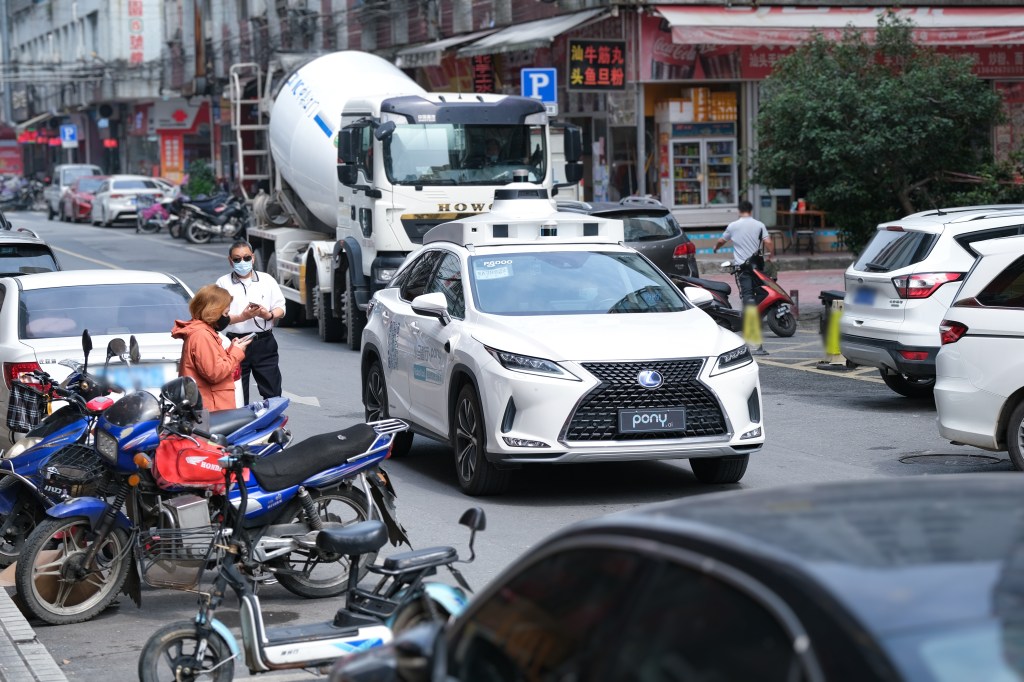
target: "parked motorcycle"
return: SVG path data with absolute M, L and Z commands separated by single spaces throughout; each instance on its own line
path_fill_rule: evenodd
M 182 207 L 187 198 L 180 195 L 173 197 L 167 197 L 157 200 L 150 195 L 139 195 L 137 199 L 137 217 L 136 232 L 143 234 L 155 234 L 165 227 L 170 234 L 180 230 L 179 224 L 181 220 Z
M 229 196 L 223 193 L 219 193 L 211 196 L 204 194 L 192 196 L 179 194 L 173 205 L 179 219 L 168 224 L 168 233 L 173 239 L 184 238 L 186 223 L 190 221 L 192 212 L 194 208 L 204 211 L 211 210 L 215 207 L 224 203 Z
M 21 211 L 36 210 L 42 201 L 42 193 L 43 185 L 39 181 L 20 178 L 7 183 L 0 192 L 0 209 L 11 211 Z
M 225 470 L 224 486 L 237 480 L 238 504 L 225 504 L 221 529 L 207 528 L 208 544 L 191 553 L 196 572 L 200 574 L 214 547 L 228 545 L 225 551 L 217 552 L 217 571 L 212 589 L 201 594 L 199 610 L 193 620 L 171 623 L 152 635 L 141 651 L 138 671 L 141 682 L 208 678 L 222 682 L 234 679 L 234 660 L 244 655 L 250 674 L 287 669 L 317 669 L 323 673 L 339 656 L 386 643 L 404 629 L 426 621 L 443 622 L 464 608 L 470 588 L 454 563 L 473 561 L 475 533 L 485 527 L 485 513 L 479 508 L 467 510 L 458 522 L 470 528 L 469 559 L 461 559 L 454 547 L 440 546 L 392 555 L 381 564 L 369 566 L 369 571 L 383 577 L 372 590 L 359 588 L 357 571 L 349 571 L 345 603 L 330 622 L 273 628 L 265 627 L 259 600 L 240 568 L 246 555 L 244 516 L 235 510 L 248 508 L 248 485 L 260 479 L 260 461 L 240 447 L 225 452 L 210 451 L 210 461 L 219 454 L 218 462 Z M 341 529 L 324 529 L 315 538 L 318 550 L 349 558 L 350 565 L 360 565 L 365 554 L 375 554 L 388 539 L 384 523 L 373 519 Z M 230 587 L 238 599 L 242 636 L 241 647 L 229 628 L 214 616 Z M 389 439 L 395 434 L 384 431 L 386 422 L 354 426 L 344 432 L 357 441 L 363 438 L 362 432 L 372 428 L 378 439 Z M 459 587 L 424 580 L 442 566 L 449 569 Z M 159 538 L 160 548 L 181 559 L 180 543 L 165 535 Z M 365 455 L 355 454 L 352 461 Z
M 741 311 L 732 308 L 729 299 L 732 290 L 729 284 L 701 278 L 670 274 L 669 278 L 685 293 L 685 287 L 698 287 L 707 291 L 711 296 L 711 300 L 698 306 L 713 318 L 719 326 L 734 332 L 741 332 L 743 324 Z
M 244 203 L 236 197 L 227 197 L 223 202 L 215 205 L 204 207 L 194 203 L 186 205 L 189 213 L 182 226 L 185 238 L 190 242 L 196 244 L 203 244 L 209 242 L 215 235 L 231 239 L 244 237 L 245 232 L 249 219 L 248 211 Z
M 766 321 L 772 332 L 779 337 L 791 337 L 796 333 L 797 321 L 793 312 L 794 302 L 787 292 L 771 277 L 757 267 L 752 267 L 754 282 L 754 294 L 759 316 Z M 710 291 L 718 304 L 724 308 L 732 308 L 728 298 L 732 290 L 728 284 L 708 281 L 698 278 L 673 275 L 671 276 L 692 286 L 700 286 Z M 725 260 L 720 266 L 723 271 L 734 275 L 738 290 L 740 266 Z M 740 328 L 743 329 L 741 317 Z
M 187 547 L 192 530 L 210 525 L 208 495 L 224 494 L 196 475 L 181 481 L 181 473 L 220 470 L 205 457 L 204 444 L 191 438 L 186 420 L 169 428 L 174 440 L 156 441 L 156 428 L 172 406 L 179 418 L 200 401 L 195 381 L 184 376 L 165 385 L 159 400 L 147 392 L 133 392 L 101 414 L 96 426 L 96 448 L 104 459 L 107 498 L 81 497 L 53 506 L 27 539 L 15 573 L 16 586 L 29 612 L 47 623 L 62 624 L 86 621 L 101 612 L 122 589 L 140 606 L 142 581 L 157 587 L 174 581 L 175 566 L 160 562 L 155 573 L 145 568 L 146 552 L 154 539 L 174 534 Z M 350 567 L 339 554 L 317 547 L 316 536 L 324 528 L 337 528 L 381 514 L 395 543 L 409 541 L 394 517 L 394 493 L 378 463 L 387 456 L 392 436 L 371 430 L 355 438 L 342 433 L 323 434 L 257 459 L 251 467 L 250 496 L 243 508 L 247 554 L 243 564 L 254 582 L 279 582 L 287 589 L 303 597 L 335 596 L 346 589 Z M 75 473 L 57 470 L 59 475 L 70 477 Z M 359 479 L 367 492 L 354 486 Z

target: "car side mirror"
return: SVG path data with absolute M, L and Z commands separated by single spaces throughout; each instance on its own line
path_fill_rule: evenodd
M 714 299 L 711 293 L 704 288 L 688 286 L 684 288 L 683 292 L 687 299 L 695 306 L 702 307 L 712 304 Z
M 412 310 L 416 314 L 437 319 L 445 327 L 451 320 L 447 310 L 447 300 L 443 294 L 439 292 L 423 294 L 415 298 L 411 303 Z

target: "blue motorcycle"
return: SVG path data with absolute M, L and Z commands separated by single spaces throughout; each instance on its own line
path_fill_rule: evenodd
M 182 377 L 166 384 L 159 400 L 147 392 L 130 393 L 105 411 L 96 422 L 96 448 L 105 462 L 105 489 L 109 498 L 80 497 L 52 507 L 26 541 L 15 575 L 17 589 L 29 612 L 51 625 L 88 621 L 104 609 L 122 588 L 141 606 L 141 585 L 188 588 L 204 561 L 196 556 L 196 546 L 205 546 L 211 522 L 210 505 L 220 493 L 201 480 L 192 488 L 165 490 L 158 485 L 158 478 L 168 478 L 165 471 L 154 474 L 152 453 L 160 443 L 153 435 L 169 410 L 179 418 L 162 425 L 179 439 L 198 432 L 183 418 L 200 400 L 194 380 Z M 248 472 L 259 490 L 244 506 L 247 554 L 243 565 L 254 582 L 279 582 L 287 589 L 303 597 L 335 596 L 345 591 L 350 567 L 346 558 L 316 544 L 320 530 L 339 528 L 377 516 L 386 522 L 393 543 L 409 541 L 394 516 L 394 492 L 378 463 L 388 456 L 393 435 L 407 426 L 393 419 L 383 426 L 365 428 L 356 437 L 342 433 L 318 435 L 281 451 L 259 457 Z M 196 438 L 193 451 L 182 451 L 180 459 L 201 470 L 213 447 Z M 152 553 L 167 544 L 169 537 L 178 554 Z
M 88 359 L 92 346 L 87 330 L 83 335 L 84 365 L 67 359 L 59 363 L 73 370 L 66 380 L 57 385 L 45 374 L 37 371 L 37 385 L 48 387 L 45 397 L 53 396 L 67 402 L 33 429 L 7 453 L 7 458 L 0 462 L 0 568 L 17 560 L 26 539 L 50 507 L 75 497 L 104 498 L 103 476 L 106 466 L 89 438 L 96 420 L 114 401 L 107 397 L 112 393 L 125 393 L 125 389 L 106 380 L 106 370 L 112 357 L 130 364 L 140 360 L 138 345 L 132 336 L 130 351 L 121 338 L 109 342 L 103 370 L 98 377 L 88 372 Z M 230 444 L 248 444 L 258 456 L 280 449 L 283 445 L 269 442 L 270 435 L 288 421 L 283 414 L 289 403 L 286 398 L 273 398 L 241 408 L 211 413 L 209 429 L 225 436 Z M 159 442 L 155 423 L 150 436 L 140 447 L 155 447 Z M 23 384 L 21 389 L 37 392 Z

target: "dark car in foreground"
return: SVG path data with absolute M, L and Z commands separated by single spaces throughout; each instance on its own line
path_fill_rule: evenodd
M 15 228 L 4 215 L 0 212 L 0 277 L 41 272 L 59 271 L 61 267 L 51 247 L 34 232 L 25 228 Z
M 719 493 L 650 506 L 584 522 L 559 532 L 532 549 L 472 599 L 466 610 L 445 626 L 424 624 L 399 635 L 391 644 L 338 661 L 331 681 L 429 680 L 491 682 L 522 680 L 652 681 L 697 680 L 898 680 L 917 681 L 1018 680 L 1024 678 L 1024 478 L 999 473 L 964 476 L 919 476 Z
M 627 197 L 617 203 L 607 202 L 557 201 L 558 210 L 579 212 L 602 217 L 623 220 L 627 245 L 639 251 L 665 273 L 670 275 L 699 276 L 695 245 L 681 228 L 669 209 L 655 199 L 646 197 Z

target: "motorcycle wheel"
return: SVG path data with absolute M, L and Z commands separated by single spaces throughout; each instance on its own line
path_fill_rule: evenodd
M 442 604 L 430 598 L 431 597 L 424 591 L 414 599 L 401 605 L 392 616 L 389 626 L 395 636 L 411 628 L 430 622 L 446 623 L 452 615 Z
M 293 572 L 278 572 L 277 577 L 282 587 L 299 596 L 307 598 L 317 598 L 337 596 L 346 591 L 350 567 L 348 557 L 324 556 L 315 550 L 297 549 L 275 563 L 275 567 Z M 339 488 L 317 494 L 311 493 L 318 515 L 327 527 L 341 527 L 369 519 L 369 505 L 362 490 Z M 359 570 L 360 579 L 366 574 L 368 565 L 375 560 L 377 552 L 361 556 Z M 308 523 L 305 513 L 299 504 L 288 523 Z
M 797 322 L 794 314 L 790 311 L 780 317 L 776 315 L 776 310 L 774 307 L 768 311 L 766 316 L 768 325 L 771 330 L 776 336 L 785 338 L 793 336 L 797 329 Z
M 364 386 L 363 399 L 366 422 L 379 421 L 389 418 L 387 406 L 387 392 L 386 381 L 382 366 L 379 360 L 375 358 L 368 370 Z M 406 430 L 394 434 L 391 449 L 391 458 L 406 456 L 411 448 L 413 437 L 413 432 Z
M 160 231 L 160 224 L 151 220 L 140 218 L 138 219 L 137 230 L 138 233 L 147 234 L 154 234 Z
M 31 503 L 24 499 L 19 499 L 15 504 L 13 511 L 8 515 L 0 515 L 0 568 L 4 568 L 15 562 L 23 550 L 26 539 L 35 527 L 38 520 L 36 505 Z M 0 482 L 0 493 L 7 494 L 12 494 L 11 489 L 18 486 L 17 480 L 12 477 L 4 477 Z
M 207 243 L 211 240 L 213 235 L 209 232 L 204 230 L 199 226 L 198 221 L 191 221 L 185 230 L 185 237 L 190 243 L 197 244 L 203 244 Z
M 112 602 L 121 589 L 127 577 L 132 554 L 127 533 L 120 529 L 111 530 L 89 567 L 81 566 L 81 562 L 92 543 L 92 526 L 86 517 L 74 517 L 64 519 L 47 519 L 39 523 L 27 540 L 17 565 L 15 578 L 18 593 L 31 613 L 49 624 L 60 625 L 87 621 L 99 614 Z M 85 573 L 84 577 L 77 577 L 75 573 Z
M 144 682 L 157 682 L 161 680 L 180 680 L 189 682 L 200 679 L 216 682 L 230 682 L 234 675 L 234 664 L 230 647 L 220 634 L 212 631 L 206 639 L 206 649 L 201 661 L 196 656 L 199 642 L 196 626 L 192 621 L 179 621 L 165 626 L 155 632 L 146 643 L 140 655 L 138 667 L 139 681 Z

